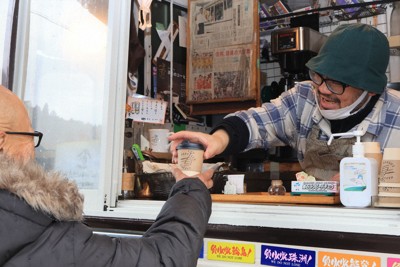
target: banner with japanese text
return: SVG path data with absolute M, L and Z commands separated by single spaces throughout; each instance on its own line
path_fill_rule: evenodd
M 209 241 L 207 247 L 207 259 L 210 260 L 227 261 L 231 262 L 248 263 L 255 263 L 255 244 L 239 243 L 220 242 L 214 241 Z

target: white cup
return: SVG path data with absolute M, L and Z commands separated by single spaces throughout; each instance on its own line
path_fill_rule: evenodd
M 179 96 L 176 92 L 172 92 L 172 103 L 179 104 Z M 164 96 L 164 100 L 169 102 L 170 96 L 171 96 L 170 91 L 163 91 Z
M 395 183 L 400 184 L 400 148 L 384 148 L 383 157 L 381 168 L 381 171 L 379 180 L 380 184 L 385 183 Z
M 169 148 L 170 144 L 168 140 L 168 136 L 172 134 L 168 129 L 149 129 L 149 144 L 150 148 L 153 152 L 157 152 L 164 153 L 169 152 Z
M 235 189 L 236 194 L 240 194 L 244 193 L 244 174 L 229 174 L 231 175 L 227 175 L 228 182 L 229 182 L 234 185 L 235 185 L 236 189 L 236 191 Z

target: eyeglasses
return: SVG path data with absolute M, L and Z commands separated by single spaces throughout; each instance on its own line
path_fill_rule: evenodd
M 31 132 L 11 132 L 7 131 L 4 133 L 12 135 L 22 135 L 33 136 L 35 145 L 35 147 L 38 147 L 40 145 L 43 135 L 43 133 L 37 131 Z
M 330 92 L 331 92 L 337 95 L 341 95 L 344 93 L 345 89 L 348 85 L 344 83 L 334 80 L 324 78 L 319 74 L 318 73 L 311 70 L 309 70 L 309 74 L 310 78 L 313 82 L 319 86 L 323 84 L 325 81 L 326 86 Z

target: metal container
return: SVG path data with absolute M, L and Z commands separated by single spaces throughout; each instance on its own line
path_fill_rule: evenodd
M 327 36 L 321 33 L 310 28 L 304 27 L 296 27 L 294 28 L 288 28 L 275 30 L 271 32 L 271 53 L 275 54 L 299 51 L 310 51 L 318 54 L 320 48 L 327 38 Z

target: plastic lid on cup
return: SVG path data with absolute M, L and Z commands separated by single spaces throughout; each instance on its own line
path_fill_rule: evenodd
M 201 144 L 191 142 L 187 140 L 185 140 L 177 146 L 177 150 L 181 149 L 185 149 L 200 150 L 204 150 L 204 146 Z

